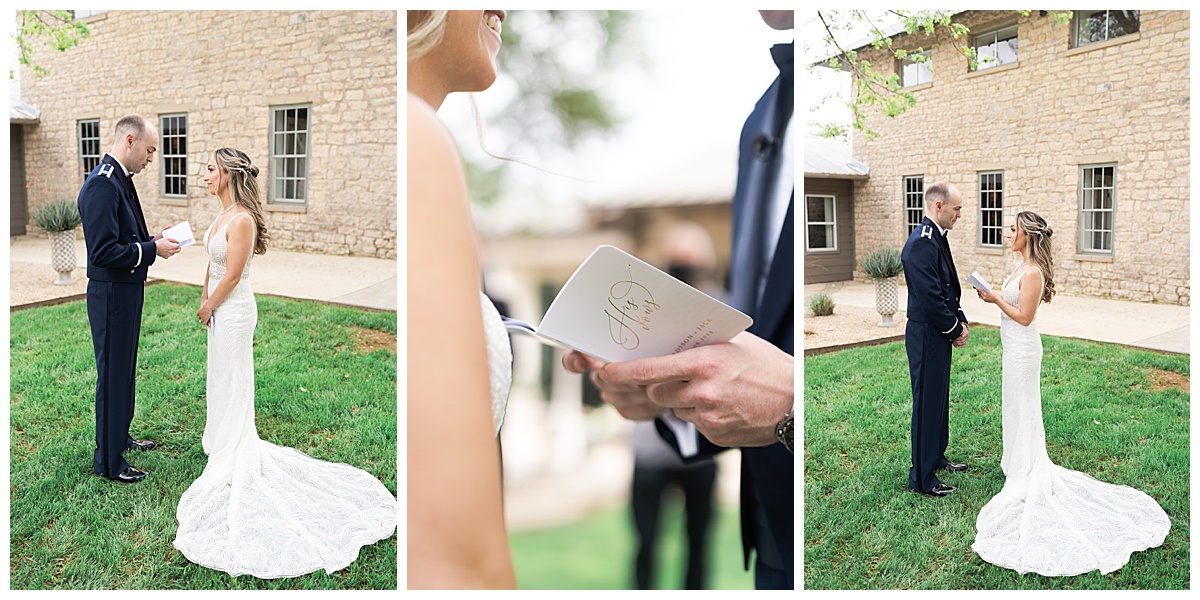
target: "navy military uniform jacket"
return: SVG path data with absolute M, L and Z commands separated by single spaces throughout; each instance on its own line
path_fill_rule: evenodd
M 156 258 L 156 245 L 147 229 L 143 213 L 132 182 L 116 159 L 107 154 L 88 176 L 79 194 L 77 203 L 83 227 L 87 252 L 87 275 L 89 279 L 100 281 L 134 283 L 146 281 L 148 268 Z
M 740 137 L 737 187 L 733 198 L 734 258 L 735 268 L 741 251 L 752 252 L 752 245 L 741 242 L 760 242 L 760 233 L 741 225 L 752 221 L 765 222 L 764 208 L 772 199 L 779 171 L 780 141 L 783 131 L 792 115 L 792 97 L 790 93 L 792 86 L 793 44 L 777 44 L 771 54 L 782 72 L 760 99 L 745 123 Z M 741 529 L 745 566 L 749 568 L 751 551 L 757 549 L 761 559 L 767 543 L 761 536 L 771 536 L 770 545 L 790 583 L 794 587 L 794 521 L 795 511 L 794 456 L 781 443 L 766 446 L 741 448 Z M 794 182 L 793 197 L 787 208 L 762 292 L 746 306 L 737 306 L 754 319 L 749 332 L 771 343 L 785 352 L 794 355 L 794 302 L 795 282 L 794 251 Z M 689 462 L 727 450 L 698 435 L 699 455 L 685 459 Z M 757 287 L 760 264 L 752 267 L 747 286 Z M 660 433 L 676 445 L 674 434 L 659 421 L 655 421 Z M 732 289 L 734 297 L 741 290 Z
M 908 292 L 907 320 L 930 324 L 949 341 L 953 341 L 961 335 L 967 320 L 960 306 L 961 287 L 947 240 L 933 221 L 927 215 L 910 235 L 904 246 L 901 255 Z

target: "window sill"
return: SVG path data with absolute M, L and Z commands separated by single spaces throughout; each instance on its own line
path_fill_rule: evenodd
M 293 204 L 269 203 L 265 205 L 266 212 L 307 213 L 308 206 L 305 204 Z
M 900 91 L 905 92 L 912 92 L 924 90 L 932 87 L 934 82 L 927 82 L 929 83 L 918 84 L 911 86 L 907 87 L 903 87 Z
M 105 12 L 93 15 L 88 16 L 78 20 L 78 21 L 88 25 L 107 19 L 108 15 L 107 10 Z
M 1093 254 L 1077 253 L 1074 257 L 1076 261 L 1086 262 L 1113 263 L 1113 256 L 1110 254 L 1105 255 L 1099 254 Z
M 170 197 L 160 196 L 158 200 L 158 205 L 187 207 L 191 204 L 189 198 L 183 197 Z
M 807 254 L 834 254 L 838 252 L 838 248 L 813 248 L 809 249 L 805 249 Z
M 984 76 L 990 74 L 1014 70 L 1021 65 L 1020 61 L 986 68 L 967 73 L 967 79 Z
M 1003 256 L 1005 252 L 1004 247 L 977 246 L 978 253 L 986 255 Z
M 1092 51 L 1140 40 L 1140 31 L 1138 32 L 1122 36 L 1101 42 L 1097 42 L 1069 49 L 1062 56 L 1072 56 Z

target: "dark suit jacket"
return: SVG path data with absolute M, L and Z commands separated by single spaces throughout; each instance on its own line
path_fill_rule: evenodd
M 767 524 L 786 571 L 794 582 L 794 491 L 794 455 L 780 443 L 771 446 L 741 449 L 741 521 L 745 567 L 749 568 L 751 550 L 758 548 L 760 531 L 755 525 L 755 514 L 761 508 L 765 512 Z M 764 201 L 769 203 L 778 177 L 779 147 L 782 129 L 791 116 L 790 96 L 786 106 L 779 106 L 779 87 L 793 85 L 789 78 L 778 77 L 759 101 L 743 127 L 739 147 L 738 182 L 733 200 L 734 246 L 736 255 L 747 228 L 740 226 L 764 208 Z M 762 294 L 753 308 L 739 306 L 755 321 L 748 331 L 770 342 L 789 354 L 794 355 L 794 181 L 793 196 L 787 210 Z M 726 450 L 700 437 L 698 459 Z M 771 52 L 785 51 L 789 56 L 793 50 L 789 44 L 777 46 Z M 675 437 L 661 423 L 658 429 L 671 441 Z M 773 150 L 763 150 L 773 142 Z
M 961 334 L 967 319 L 960 306 L 961 287 L 947 242 L 936 224 L 927 215 L 911 234 L 905 244 L 901 255 L 908 292 L 907 320 L 930 324 L 950 341 L 957 339 Z
M 146 281 L 148 267 L 156 259 L 156 246 L 147 230 L 142 210 L 131 181 L 115 158 L 106 154 L 98 165 L 88 176 L 79 194 L 77 203 L 82 222 L 87 250 L 87 277 L 99 281 L 136 283 Z

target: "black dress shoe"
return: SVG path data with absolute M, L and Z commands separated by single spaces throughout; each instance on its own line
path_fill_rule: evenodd
M 963 463 L 948 462 L 948 464 L 941 468 L 954 472 L 960 472 L 968 470 L 968 465 Z
M 947 496 L 956 490 L 956 487 L 947 485 L 947 484 L 939 482 L 936 486 L 929 491 L 923 492 L 916 490 L 909 490 L 930 497 L 942 497 Z
M 124 484 L 130 484 L 139 482 L 147 477 L 147 473 L 138 469 L 129 466 L 125 471 L 110 480 Z
M 155 442 L 148 440 L 132 440 L 126 449 L 133 449 L 135 448 L 143 450 L 152 450 L 157 448 L 157 444 Z

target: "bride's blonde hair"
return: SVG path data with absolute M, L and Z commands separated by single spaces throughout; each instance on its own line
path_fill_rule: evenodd
M 410 62 L 424 55 L 441 42 L 444 33 L 449 11 L 445 10 L 408 10 L 407 15 L 407 62 Z
M 216 149 L 213 154 L 214 161 L 229 179 L 228 186 L 234 203 L 250 214 L 255 223 L 256 233 L 253 254 L 265 254 L 270 237 L 267 229 L 260 191 L 256 178 L 259 173 L 258 167 L 253 165 L 249 157 L 242 151 L 226 147 Z
M 1053 260 L 1051 240 L 1053 230 L 1042 217 L 1030 211 L 1021 211 L 1016 216 L 1017 224 L 1025 233 L 1027 237 L 1027 245 L 1031 262 L 1041 270 L 1044 278 L 1044 284 L 1041 301 L 1048 304 L 1056 293 L 1053 278 Z

